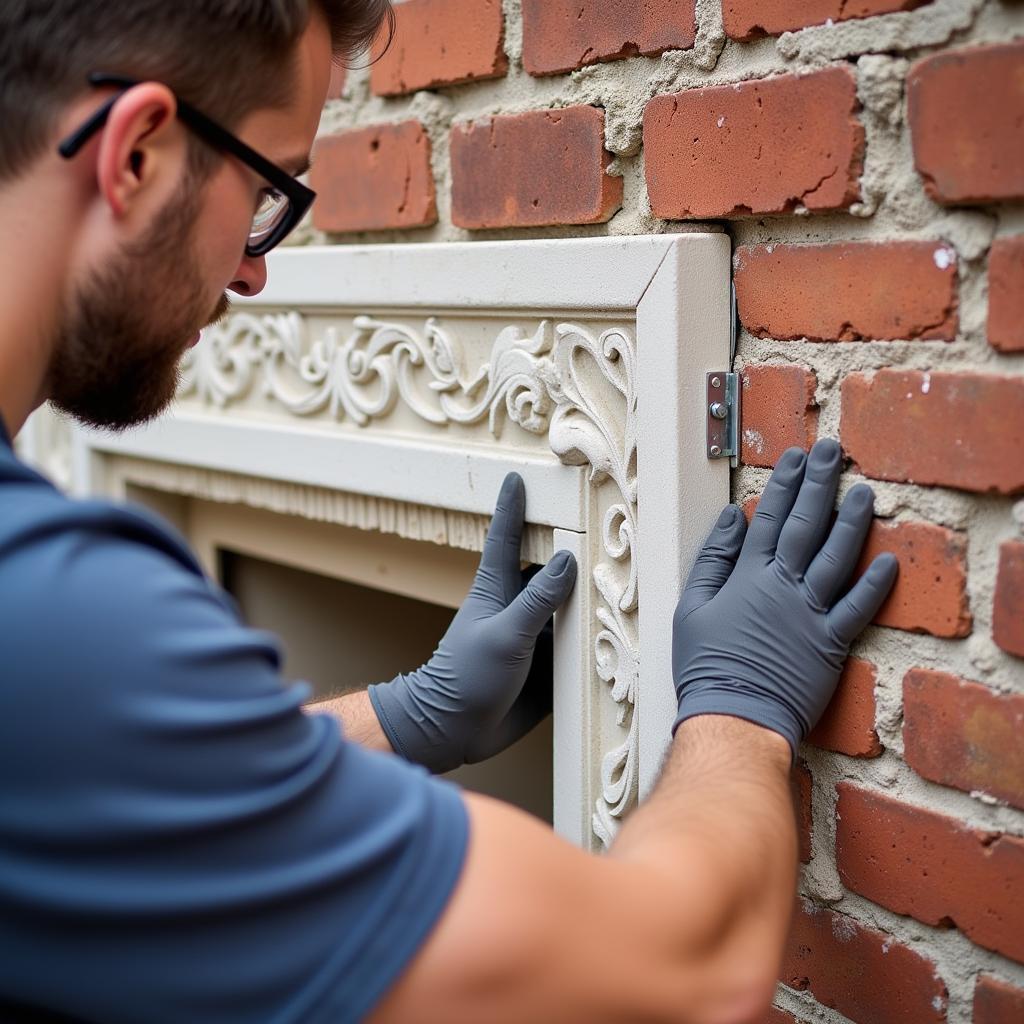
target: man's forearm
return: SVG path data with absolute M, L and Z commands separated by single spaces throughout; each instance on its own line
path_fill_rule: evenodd
M 381 726 L 370 700 L 367 691 L 361 690 L 343 696 L 315 702 L 306 705 L 306 710 L 314 713 L 329 714 L 338 720 L 347 739 L 370 749 L 391 753 L 393 749 Z
M 611 856 L 673 879 L 685 874 L 708 879 L 698 906 L 689 909 L 703 921 L 709 971 L 719 970 L 736 981 L 734 992 L 738 1001 L 770 996 L 792 911 L 797 871 L 797 841 L 790 778 L 791 750 L 782 736 L 736 717 L 704 714 L 680 725 L 656 789 L 625 825 L 611 849 Z

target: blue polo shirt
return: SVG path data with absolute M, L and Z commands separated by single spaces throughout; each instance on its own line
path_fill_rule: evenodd
M 334 719 L 301 710 L 311 688 L 282 680 L 274 638 L 242 625 L 230 598 L 205 576 L 184 543 L 161 520 L 139 508 L 69 499 L 15 458 L 0 423 L 0 1020 L 36 1019 L 25 1008 L 36 1007 L 86 1021 L 177 1024 L 358 1021 L 380 1000 L 425 940 L 451 895 L 463 864 L 469 828 L 460 790 L 391 755 L 375 754 L 344 740 Z

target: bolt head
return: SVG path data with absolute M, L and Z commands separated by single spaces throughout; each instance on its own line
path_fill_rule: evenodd
M 720 446 L 716 445 L 711 445 L 710 452 L 711 456 L 716 457 L 720 456 L 722 454 L 722 450 Z
M 721 385 L 721 379 L 717 376 L 713 376 L 711 379 L 711 386 L 718 389 Z

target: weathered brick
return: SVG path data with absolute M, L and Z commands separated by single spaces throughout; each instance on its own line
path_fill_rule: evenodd
M 997 239 L 991 246 L 989 260 L 988 275 L 989 287 L 987 332 L 988 340 L 996 349 L 1006 352 L 1024 352 L 1024 235 L 1012 237 Z
M 911 10 L 931 0 L 860 0 L 852 4 L 845 0 L 723 0 L 722 6 L 724 26 L 727 34 L 734 39 L 744 41 L 765 35 L 772 35 L 809 26 L 899 11 Z
M 1020 1024 L 1024 1019 L 1024 990 L 1010 985 L 990 975 L 983 975 L 978 978 L 974 994 L 972 1019 L 974 1024 Z
M 957 327 L 956 253 L 939 242 L 845 243 L 825 245 L 783 245 L 737 248 L 735 278 L 740 319 L 747 330 L 757 336 L 784 340 L 841 341 L 901 339 L 955 339 Z
M 871 377 L 861 374 L 849 374 L 842 384 L 841 439 L 844 449 L 867 476 L 886 480 L 953 487 L 971 491 L 1010 494 L 1024 492 L 1024 377 L 1007 377 L 983 374 L 882 370 Z
M 858 199 L 864 148 L 864 129 L 854 114 L 858 107 L 853 72 L 838 67 L 804 75 L 787 75 L 733 85 L 703 88 L 653 98 L 645 109 L 643 124 L 647 186 L 654 215 L 670 220 L 788 212 L 801 205 L 811 211 L 845 208 Z
M 451 132 L 452 196 L 452 220 L 462 228 L 497 228 L 606 222 L 622 203 L 623 180 L 605 173 L 612 156 L 604 148 L 604 110 L 588 106 L 574 107 L 498 117 L 457 125 Z
M 817 747 L 857 757 L 876 757 L 883 750 L 875 728 L 876 706 L 874 692 L 876 681 L 875 665 L 861 659 L 852 657 L 847 660 L 835 694 L 821 719 L 808 736 L 808 742 Z
M 819 908 L 808 900 L 800 900 L 787 943 L 781 978 L 784 984 L 799 990 L 809 990 L 818 1002 L 835 1009 L 858 1024 L 927 1024 L 946 1020 L 947 990 L 933 963 L 883 932 L 864 926 L 850 917 Z
M 315 159 L 310 173 L 311 187 L 319 194 L 313 209 L 313 226 L 328 232 L 343 232 L 409 228 L 434 224 L 437 219 L 434 178 L 431 169 L 431 144 L 423 126 L 416 120 L 392 125 L 381 125 L 322 138 L 317 142 Z
M 742 459 L 745 464 L 756 466 L 772 466 L 786 449 L 794 445 L 809 449 L 817 437 L 818 408 L 815 400 L 816 378 L 814 373 L 798 366 L 786 365 L 751 365 L 742 370 L 741 421 Z
M 371 67 L 371 89 L 376 95 L 392 96 L 442 86 L 501 77 L 507 73 L 508 63 L 503 47 L 504 23 L 501 0 L 407 0 L 395 6 L 395 35 L 387 52 L 380 58 L 383 35 L 375 48 L 374 57 L 380 57 Z
M 340 99 L 343 93 L 347 78 L 347 70 L 345 66 L 338 64 L 333 64 L 331 70 L 327 98 L 330 99 Z
M 793 771 L 793 781 L 795 785 L 799 851 L 800 863 L 809 863 L 813 855 L 812 776 L 806 763 L 799 760 Z
M 1007 652 L 1024 658 L 1024 541 L 1007 541 L 1001 545 L 999 565 L 993 607 L 993 637 L 997 645 Z
M 955 819 L 846 783 L 839 783 L 836 816 L 836 862 L 843 885 L 888 909 L 934 926 L 954 925 L 976 944 L 1024 962 L 1024 901 L 1014 896 L 1024 890 L 1024 839 L 969 828 Z
M 908 113 L 915 163 L 930 196 L 940 203 L 965 203 L 1024 198 L 1024 85 L 1024 41 L 1003 45 L 982 46 L 939 53 L 915 63 L 907 79 Z
M 634 0 L 522 0 L 523 66 L 532 75 L 549 75 L 573 70 L 587 65 L 637 55 L 656 56 L 670 49 L 684 49 L 693 46 L 696 28 L 694 0 L 648 0 L 640 5 Z
M 967 578 L 966 554 L 967 540 L 964 534 L 927 522 L 910 522 L 888 525 L 876 518 L 869 532 L 857 571 L 858 576 L 878 554 L 890 552 L 898 558 L 899 571 L 894 587 L 873 621 L 877 624 L 914 632 L 923 632 L 942 637 L 962 637 L 970 634 L 973 623 L 966 586 Z
M 904 760 L 920 775 L 935 782 L 967 791 L 982 791 L 1024 809 L 1024 696 L 996 693 L 982 685 L 942 672 L 918 668 L 907 672 L 903 682 L 903 724 Z

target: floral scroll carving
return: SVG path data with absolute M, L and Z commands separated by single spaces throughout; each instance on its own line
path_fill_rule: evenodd
M 593 831 L 606 844 L 611 842 L 622 816 L 636 800 L 639 754 L 636 705 L 638 692 L 637 571 L 636 348 L 631 332 L 619 326 L 596 333 L 582 324 L 541 321 L 531 336 L 514 325 L 502 328 L 492 342 L 488 360 L 477 368 L 467 368 L 465 352 L 455 336 L 436 316 L 427 319 L 422 330 L 364 315 L 355 316 L 348 331 L 329 324 L 314 338 L 308 320 L 296 311 L 264 315 L 239 313 L 206 331 L 203 340 L 184 360 L 179 393 L 222 408 L 243 399 L 255 389 L 293 415 L 348 419 L 362 427 L 390 414 L 400 403 L 432 425 L 487 423 L 492 435 L 499 436 L 505 419 L 534 435 L 546 435 L 552 450 L 564 464 L 587 466 L 592 485 L 614 495 L 601 522 L 601 556 L 592 574 L 599 628 L 594 638 L 595 668 L 614 702 L 621 740 L 602 755 L 601 791 L 592 816 Z

